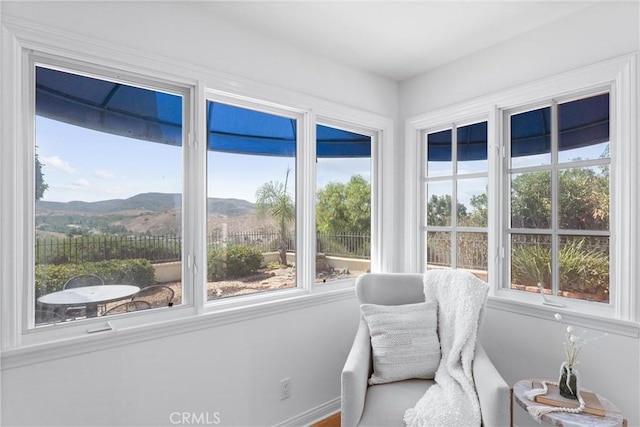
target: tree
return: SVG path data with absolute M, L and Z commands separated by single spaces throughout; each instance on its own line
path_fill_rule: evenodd
M 287 243 L 288 225 L 295 220 L 295 205 L 290 195 L 287 190 L 287 186 L 290 169 L 287 169 L 284 183 L 271 181 L 265 184 L 256 191 L 256 211 L 259 217 L 270 216 L 276 220 L 279 226 L 279 243 L 278 248 L 280 256 L 280 262 L 283 266 L 287 264 L 286 251 L 287 253 Z
M 331 233 L 335 234 L 348 233 L 369 234 L 371 225 L 371 186 L 361 175 L 351 177 L 348 183 L 341 183 L 331 182 L 317 192 L 316 211 L 317 231 L 324 233 Z
M 608 229 L 609 219 L 609 178 L 608 167 L 599 168 L 573 168 L 560 170 L 558 177 L 558 212 L 559 224 L 562 229 L 572 229 L 603 230 Z M 511 201 L 511 219 L 513 228 L 534 228 L 549 229 L 551 225 L 551 174 L 548 170 L 518 175 L 512 180 Z
M 45 191 L 48 189 L 48 185 L 44 181 L 44 176 L 42 172 L 42 165 L 40 161 L 37 152 L 35 158 L 35 199 L 36 201 L 40 200 L 43 196 Z
M 452 200 L 451 195 L 444 195 L 440 196 L 433 194 L 427 204 L 427 225 L 432 226 L 451 226 L 452 204 Z M 461 203 L 457 203 L 457 214 L 460 222 L 463 223 L 468 214 L 467 213 L 467 209 L 465 205 Z

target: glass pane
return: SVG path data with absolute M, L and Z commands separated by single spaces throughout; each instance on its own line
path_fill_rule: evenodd
M 559 228 L 564 229 L 587 230 L 609 230 L 610 197 L 609 188 L 609 166 L 597 167 L 567 169 L 559 171 Z
M 448 267 L 449 269 L 451 266 L 451 233 L 447 232 L 428 232 L 426 245 L 427 253 L 426 268 L 428 269 Z
M 551 161 L 551 128 L 550 107 L 543 108 L 513 115 L 511 117 L 510 140 L 511 138 L 511 167 L 515 168 L 520 167 L 542 165 L 548 165 Z
M 161 284 L 172 291 L 147 292 L 145 300 L 151 308 L 180 304 L 182 292 L 182 97 L 99 79 L 36 67 L 36 138 L 35 269 L 36 325 L 101 316 L 114 307 L 130 299 L 139 289 Z M 141 303 L 129 305 L 128 310 L 150 308 Z
M 457 189 L 458 202 L 457 207 L 458 225 L 469 227 L 487 227 L 488 215 L 487 217 L 488 207 L 488 178 L 475 178 L 471 179 L 459 179 Z
M 547 293 L 551 291 L 551 279 L 552 281 L 551 268 L 552 255 L 551 248 L 551 236 L 547 235 L 536 235 L 514 234 L 511 237 L 511 288 L 531 292 L 539 292 L 538 283 L 540 283 Z
M 208 101 L 207 107 L 208 119 L 207 184 L 207 263 L 208 299 L 222 298 L 292 287 L 296 287 L 295 206 L 295 183 L 296 121 L 288 118 Z
M 452 208 L 452 182 L 450 181 L 441 182 L 429 183 L 427 186 L 427 198 L 426 221 L 428 226 L 451 226 Z
M 426 174 L 431 177 L 452 175 L 452 130 L 451 129 L 433 133 L 427 134 L 427 169 Z
M 353 277 L 370 270 L 371 248 L 371 137 L 322 126 L 318 126 L 316 217 L 316 283 L 324 283 L 348 277 Z M 325 137 L 334 132 L 340 132 L 344 135 L 337 135 L 333 147 L 334 155 L 323 154 L 320 145 L 326 142 Z M 369 151 L 353 153 L 350 146 L 356 143 L 358 144 L 368 144 Z
M 487 233 L 468 233 L 458 233 L 457 238 L 457 268 L 467 270 L 471 272 L 483 280 L 487 282 L 488 262 L 488 237 Z
M 609 93 L 558 105 L 559 137 L 559 162 L 565 162 L 577 160 L 587 160 L 603 158 L 609 158 Z
M 457 170 L 458 174 L 484 172 L 488 172 L 487 141 L 487 122 L 483 122 L 461 127 L 457 129 Z
M 551 174 L 548 170 L 528 173 L 518 174 L 512 174 L 511 185 L 511 228 L 521 228 L 548 229 L 551 225 Z
M 564 297 L 609 303 L 609 237 L 581 236 L 560 236 L 559 261 L 560 275 L 559 294 Z

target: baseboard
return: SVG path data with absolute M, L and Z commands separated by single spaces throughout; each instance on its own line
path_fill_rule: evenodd
M 341 400 L 339 396 L 337 398 L 297 415 L 273 426 L 274 427 L 295 427 L 308 426 L 340 411 L 341 407 Z

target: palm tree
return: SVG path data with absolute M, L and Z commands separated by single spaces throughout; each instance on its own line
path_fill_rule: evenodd
M 256 211 L 259 217 L 263 217 L 268 214 L 277 221 L 279 226 L 279 239 L 280 241 L 278 246 L 281 264 L 286 266 L 287 262 L 286 254 L 287 248 L 287 230 L 288 226 L 295 218 L 295 206 L 290 194 L 287 191 L 287 186 L 290 169 L 289 167 L 286 172 L 285 183 L 271 181 L 265 184 L 256 191 Z

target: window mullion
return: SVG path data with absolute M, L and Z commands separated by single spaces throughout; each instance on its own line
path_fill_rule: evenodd
M 457 207 L 458 181 L 458 145 L 457 128 L 455 124 L 451 127 L 452 137 L 452 175 L 451 180 L 452 180 L 451 203 L 452 209 L 451 216 L 452 214 L 451 223 L 451 269 L 457 269 L 458 261 L 458 240 L 457 235 L 458 231 L 458 211 Z
M 559 253 L 560 245 L 558 232 L 559 228 L 559 206 L 558 165 L 558 142 L 559 138 L 558 131 L 558 105 L 556 101 L 551 102 L 551 198 L 551 244 L 552 248 L 551 252 L 552 256 L 551 262 L 552 268 L 552 282 L 550 287 L 552 295 L 558 295 L 559 289 L 560 270 L 559 265 Z

